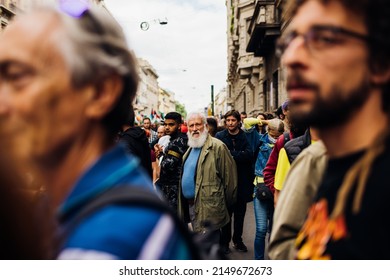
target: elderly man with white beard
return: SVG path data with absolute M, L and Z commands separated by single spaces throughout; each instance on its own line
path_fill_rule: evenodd
M 188 130 L 188 144 L 189 148 L 183 158 L 183 170 L 179 192 L 178 213 L 186 223 L 191 223 L 192 227 L 195 232 L 202 232 L 206 230 L 205 224 L 211 224 L 213 229 L 218 231 L 231 220 L 227 208 L 236 202 L 237 178 L 236 165 L 226 145 L 221 141 L 208 135 L 208 127 L 206 117 L 201 113 L 189 113 L 187 118 Z

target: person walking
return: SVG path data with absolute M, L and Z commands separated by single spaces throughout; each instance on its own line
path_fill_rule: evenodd
M 192 227 L 195 232 L 202 232 L 211 229 L 218 232 L 219 237 L 221 228 L 230 222 L 230 216 L 228 210 L 230 206 L 235 204 L 237 192 L 237 175 L 235 162 L 225 144 L 219 140 L 209 135 L 206 117 L 200 113 L 194 112 L 189 114 L 187 118 L 188 129 L 188 142 L 189 148 L 183 158 L 183 171 L 181 181 L 179 188 L 179 214 L 187 223 L 191 223 Z
M 228 148 L 236 163 L 238 179 L 237 200 L 236 204 L 229 210 L 234 217 L 233 228 L 234 228 L 233 237 L 231 231 L 231 222 L 222 228 L 222 241 L 223 249 L 227 255 L 230 251 L 229 244 L 232 238 L 234 248 L 239 251 L 243 252 L 247 252 L 247 248 L 243 241 L 242 237 L 247 203 L 253 200 L 253 181 L 254 177 L 253 164 L 253 152 L 244 132 L 241 128 L 241 117 L 239 111 L 231 110 L 226 113 L 224 117 L 227 128 L 222 131 L 217 133 L 215 137 L 223 142 Z
M 124 144 L 127 152 L 136 156 L 140 161 L 141 165 L 150 177 L 152 180 L 153 174 L 151 156 L 148 140 L 145 130 L 138 126 L 135 126 L 135 115 L 133 110 L 131 109 L 129 113 L 129 117 L 127 123 L 123 126 L 123 130 L 119 136 L 119 141 Z
M 158 136 L 157 132 L 152 129 L 152 126 L 150 118 L 146 117 L 143 120 L 142 124 L 142 128 L 146 131 L 149 136 L 148 139 L 149 144 L 156 140 L 158 137 Z
M 267 197 L 260 197 L 258 194 L 262 186 L 265 186 L 264 181 L 263 170 L 267 162 L 278 137 L 284 132 L 284 125 L 282 120 L 275 118 L 267 121 L 267 132 L 261 136 L 256 149 L 255 155 L 256 159 L 255 166 L 255 174 L 254 187 L 253 202 L 255 217 L 256 228 L 254 246 L 254 258 L 257 260 L 264 260 L 265 256 L 265 240 L 267 232 L 271 231 L 274 206 L 273 196 Z
M 158 179 L 155 183 L 156 187 L 161 190 L 170 205 L 174 211 L 177 211 L 178 205 L 178 189 L 179 187 L 182 169 L 182 160 L 184 155 L 188 148 L 186 135 L 182 134 L 180 130 L 180 126 L 182 123 L 182 116 L 176 112 L 171 112 L 166 114 L 164 124 L 166 137 L 169 136 L 169 142 L 165 148 L 161 145 L 157 144 L 154 146 L 156 157 L 160 159 L 160 175 Z

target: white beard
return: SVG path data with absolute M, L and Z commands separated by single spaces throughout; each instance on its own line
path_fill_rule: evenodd
M 208 134 L 208 130 L 205 128 L 202 133 L 200 133 L 199 137 L 196 138 L 192 136 L 190 132 L 189 131 L 187 132 L 188 140 L 188 146 L 192 148 L 201 148 L 205 144 Z

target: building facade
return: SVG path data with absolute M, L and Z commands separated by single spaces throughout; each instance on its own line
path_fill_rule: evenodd
M 138 57 L 139 73 L 140 80 L 139 84 L 138 89 L 134 103 L 134 109 L 136 112 L 136 114 L 147 115 L 153 114 L 153 112 L 158 110 L 159 91 L 160 91 L 158 80 L 158 75 L 156 71 L 148 61 Z
M 160 88 L 159 91 L 158 111 L 158 114 L 161 115 L 161 113 L 164 115 L 169 112 L 175 111 L 176 108 L 174 107 L 176 106 L 175 95 L 174 93 L 168 90 Z
M 149 62 L 141 58 L 138 59 L 140 81 L 138 91 L 133 105 L 135 110 L 136 115 L 155 117 L 159 116 L 161 112 L 165 114 L 166 112 L 175 111 L 175 106 L 176 102 L 174 93 L 167 90 L 160 89 L 158 82 L 158 75 L 156 71 Z M 59 0 L 0 0 L 0 16 L 1 28 L 0 32 L 7 26 L 15 15 L 23 11 L 26 11 L 37 5 L 56 4 Z M 103 0 L 87 0 L 92 4 L 97 5 L 107 10 Z
M 218 92 L 215 97 L 214 106 L 214 117 L 215 115 L 218 119 L 218 120 L 222 119 L 223 115 L 232 108 L 230 107 L 232 106 L 228 105 L 227 98 L 228 97 L 227 90 L 228 89 L 224 88 Z
M 275 54 L 275 43 L 281 32 L 288 22 L 283 16 L 281 10 L 283 0 L 226 0 L 229 27 L 228 34 L 228 101 L 233 108 L 240 111 L 246 111 L 249 116 L 254 116 L 261 112 L 274 112 L 287 97 L 285 86 L 284 71 L 281 67 L 279 58 Z
M 19 1 L 13 0 L 0 0 L 0 32 L 7 26 L 12 19 L 14 15 L 18 12 L 20 5 Z

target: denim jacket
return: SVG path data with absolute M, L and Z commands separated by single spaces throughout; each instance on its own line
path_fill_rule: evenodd
M 266 165 L 267 162 L 273 148 L 274 144 L 270 143 L 269 139 L 268 138 L 268 133 L 264 133 L 266 134 L 261 135 L 259 142 L 258 148 L 258 152 L 256 161 L 255 166 L 255 175 L 261 177 L 263 177 L 263 170 Z

